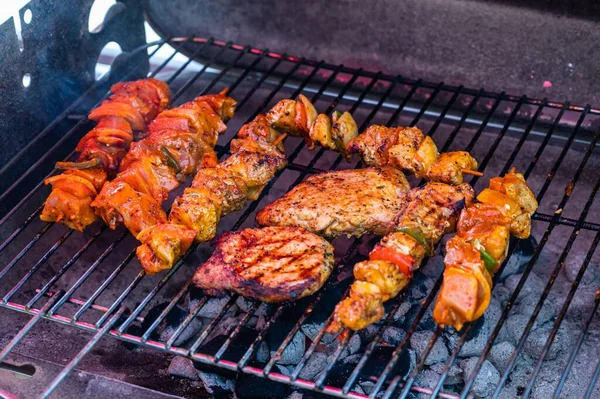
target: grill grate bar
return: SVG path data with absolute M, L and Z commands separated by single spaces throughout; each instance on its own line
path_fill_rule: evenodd
M 559 383 L 556 388 L 553 398 L 558 399 L 574 363 L 580 348 L 586 336 L 586 334 L 597 310 L 600 303 L 600 296 L 597 293 L 593 308 L 572 350 L 567 363 L 561 376 Z M 571 289 L 559 314 L 559 320 L 564 317 L 563 310 L 565 314 L 567 310 L 574 293 L 577 287 Z M 586 258 L 575 280 L 579 283 L 589 263 L 587 255 Z M 593 245 L 594 250 L 596 248 L 600 240 L 600 234 L 595 237 Z M 554 325 L 553 327 L 552 333 L 554 330 Z
M 433 392 L 433 397 L 438 394 L 450 368 L 463 345 L 466 340 L 466 338 L 474 323 L 471 323 L 466 326 L 461 335 L 458 344 L 445 365 L 441 376 Z M 541 143 L 540 148 L 532 161 L 536 163 L 544 147 L 547 143 L 547 141 Z M 504 268 L 505 262 L 496 274 L 495 281 L 501 276 Z M 515 249 L 515 245 L 512 245 L 509 250 L 509 256 L 506 258 L 509 259 Z M 562 117 L 562 113 L 560 113 L 555 120 L 555 124 Z M 485 359 L 485 355 L 481 355 L 480 360 L 483 364 L 483 359 Z M 493 343 L 495 338 L 490 338 L 489 343 Z M 442 277 L 437 280 L 441 286 Z M 516 147 L 514 152 L 518 151 L 519 147 Z M 437 292 L 437 288 L 431 291 L 433 292 Z M 537 199 L 541 200 L 541 197 Z M 464 391 L 468 393 L 468 390 Z
M 600 360 L 599 360 L 596 367 L 594 374 L 586 392 L 585 399 L 590 399 L 592 394 L 593 389 L 600 374 Z
M 268 310 L 249 347 L 229 361 L 229 349 L 241 339 L 244 326 L 254 317 L 261 302 L 249 300 L 244 312 L 231 313 L 240 296 L 233 294 L 190 346 L 180 347 L 178 341 L 211 298 L 205 295 L 193 300 L 191 296 L 185 319 L 179 321 L 173 333 L 164 343 L 152 338 L 161 324 L 190 291 L 192 279 L 183 279 L 179 284 L 173 277 L 197 246 L 196 244 L 161 280 L 149 281 L 142 270 L 131 281 L 118 282 L 126 286 L 110 293 L 116 297 L 104 306 L 96 303 L 130 264 L 136 252 L 129 251 L 129 243 L 121 243 L 128 233 L 124 231 L 60 294 L 49 291 L 75 268 L 73 265 L 83 258 L 107 228 L 102 226 L 77 246 L 78 249 L 40 286 L 24 306 L 15 302 L 16 294 L 25 288 L 25 283 L 36 281 L 32 277 L 59 248 L 69 247 L 61 244 L 74 239 L 69 230 L 47 244 L 46 235 L 51 225 L 40 225 L 39 231 L 30 231 L 31 224 L 43 208 L 39 207 L 0 243 L 0 254 L 25 231 L 34 238 L 13 252 L 16 253 L 0 271 L 0 283 L 10 270 L 25 269 L 0 302 L 0 305 L 34 316 L 30 321 L 43 318 L 95 333 L 97 337 L 100 331 L 123 341 L 185 356 L 206 364 L 263 377 L 339 397 L 365 397 L 352 390 L 359 383 L 359 376 L 381 342 L 384 330 L 393 322 L 393 317 L 407 299 L 405 291 L 392 300 L 386 318 L 377 325 L 375 336 L 361 350 L 358 365 L 352 366 L 350 375 L 340 387 L 327 385 L 329 378 L 355 333 L 344 334 L 314 382 L 299 377 L 317 349 L 332 316 L 330 314 L 290 376 L 271 371 L 294 337 L 318 306 L 322 305 L 328 291 L 326 286 L 297 310 L 302 312 L 279 346 L 270 348 L 271 357 L 266 365 L 254 367 L 251 361 L 266 338 L 279 325 L 287 304 Z M 521 147 L 529 146 L 533 135 L 540 136 L 540 143 L 525 173 L 526 178 L 531 174 L 552 138 L 564 140 L 557 162 L 548 166 L 551 170 L 537 196 L 539 201 L 547 197 L 554 177 L 563 165 L 562 160 L 575 144 L 589 146 L 571 182 L 578 182 L 597 142 L 600 132 L 590 132 L 594 124 L 582 124 L 588 115 L 600 115 L 600 110 L 387 75 L 279 54 L 250 47 L 197 37 L 178 38 L 171 41 L 176 50 L 151 73 L 155 76 L 177 55 L 184 44 L 193 45 L 192 57 L 168 72 L 167 82 L 188 79 L 182 84 L 177 84 L 179 94 L 198 86 L 197 82 L 215 61 L 230 56 L 198 90 L 203 95 L 227 77 L 234 82 L 229 86 L 230 93 L 249 78 L 239 108 L 250 103 L 258 107 L 250 119 L 262 111 L 285 89 L 287 97 L 310 93 L 314 102 L 322 96 L 332 101 L 325 112 L 329 113 L 343 102 L 352 113 L 371 107 L 359 130 L 364 130 L 382 110 L 389 118 L 387 125 L 411 115 L 410 127 L 425 117 L 433 123 L 428 130 L 428 135 L 439 134 L 441 125 L 451 124 L 441 151 L 447 150 L 465 127 L 474 132 L 468 140 L 467 151 L 478 147 L 488 129 L 499 129 L 489 146 L 479 168 L 485 170 L 508 133 L 518 134 L 516 145 L 502 168 L 505 173 L 517 158 Z M 575 217 L 564 217 L 559 214 L 535 213 L 531 219 L 549 224 L 518 284 L 516 293 L 524 285 L 552 231 L 559 224 L 573 229 L 553 270 L 519 343 L 524 342 L 581 229 L 595 232 L 593 242 L 559 312 L 532 374 L 529 377 L 525 397 L 530 396 L 541 367 L 600 241 L 600 223 L 585 221 L 600 183 L 597 181 L 582 213 Z M 373 398 L 381 396 L 381 389 L 385 388 L 384 397 L 393 396 L 399 386 L 405 398 L 411 390 L 434 397 L 457 397 L 452 394 L 440 392 L 452 365 L 474 324 L 466 324 L 434 390 L 413 385 L 419 372 L 425 368 L 425 360 L 442 333 L 441 329 L 435 330 L 416 366 L 404 383 L 402 376 L 391 376 L 403 350 L 407 350 L 411 338 L 428 312 L 441 285 L 442 277 L 431 280 L 434 287 L 419 304 L 414 306 L 410 324 L 402 340 L 394 349 L 381 375 L 371 377 L 376 382 L 368 397 Z M 295 161 L 307 148 L 301 140 L 288 157 L 288 169 L 298 173 L 289 190 L 309 175 L 326 171 L 315 166 L 328 151 L 320 147 L 305 165 Z M 465 398 L 514 302 L 515 292 L 504 309 L 486 346 L 461 395 Z M 584 341 L 593 316 L 597 313 L 598 298 L 586 324 L 571 352 L 555 393 L 557 397 L 566 381 Z M 265 189 L 258 200 L 250 203 L 235 222 L 234 230 L 241 227 L 284 174 L 281 170 Z M 201 345 L 209 338 L 222 333 L 219 326 L 232 314 L 238 318 L 228 325 L 229 336 L 219 348 L 209 349 Z M 73 297 L 93 274 L 103 272 L 108 276 L 102 279 L 89 298 L 82 300 Z M 142 312 L 162 293 L 169 296 L 157 319 L 144 318 Z M 0 220 L 0 227 L 43 186 L 43 180 Z M 349 247 L 343 254 L 337 265 L 349 263 L 362 241 L 358 239 L 348 241 Z M 109 271 L 99 267 L 112 252 L 119 253 L 118 265 Z M 56 313 L 67 302 L 76 306 L 72 318 Z M 102 312 L 93 324 L 81 320 L 89 309 Z M 189 78 L 182 73 L 192 64 L 193 58 L 204 60 Z M 69 130 L 68 136 L 80 133 L 86 118 L 82 118 Z M 523 345 L 516 348 L 503 377 L 509 375 L 511 366 L 519 355 Z M 124 301 L 135 298 L 137 304 L 132 313 L 125 311 Z M 141 331 L 127 332 L 132 323 L 150 324 Z M 214 148 L 221 157 L 229 150 L 229 142 Z M 586 395 L 591 396 L 600 368 L 596 370 Z M 335 153 L 332 169 L 337 169 L 344 157 Z M 49 298 L 40 309 L 33 308 L 43 296 Z M 590 135 L 580 141 L 576 136 L 583 129 Z M 156 45 L 149 59 L 165 42 L 150 44 L 146 48 Z M 532 106 L 533 115 L 521 111 L 526 104 Z M 79 362 L 87 352 L 80 352 L 71 362 Z M 49 245 L 49 249 L 32 250 L 34 245 Z M 36 254 L 30 266 L 21 261 Z M 166 285 L 181 284 L 167 294 Z M 551 121 L 543 111 L 554 108 Z M 344 297 L 348 291 L 344 284 L 339 289 Z M 264 92 L 257 89 L 268 84 L 269 90 Z M 461 98 L 459 110 L 451 110 Z M 500 112 L 504 103 L 512 109 Z M 495 388 L 497 396 L 503 384 L 502 382 Z M 147 295 L 136 288 L 142 287 L 149 292 Z M 264 67 L 258 68 L 260 62 L 269 61 Z M 243 67 L 237 68 L 242 60 L 247 60 Z M 58 142 L 45 157 L 58 148 Z M 330 278 L 338 277 L 340 268 Z M 509 259 L 515 250 L 511 245 Z M 479 180 L 472 176 L 471 184 Z M 497 275 L 502 275 L 504 264 Z M 319 73 L 319 82 L 313 82 Z
M 576 277 L 556 319 L 541 353 L 539 357 L 523 397 L 528 397 L 537 376 L 540 370 L 542 363 L 546 356 L 565 316 L 572 299 L 581 281 L 593 254 L 595 251 L 600 241 L 600 234 L 596 234 L 595 238 L 589 251 Z M 592 318 L 595 313 L 598 303 L 596 299 L 595 305 L 591 313 L 589 318 L 584 327 L 582 337 L 584 337 L 591 322 Z M 571 363 L 571 356 L 574 360 L 583 340 L 578 340 L 571 353 L 569 363 Z M 561 386 L 570 370 L 570 366 L 566 367 L 561 377 Z M 557 392 L 559 391 L 557 386 Z
M 581 228 L 577 227 L 571 233 L 559 260 L 555 266 L 535 308 L 526 326 L 516 347 L 511 356 L 499 383 L 499 387 L 493 395 L 497 397 L 499 393 L 501 385 L 505 382 L 516 361 L 517 356 L 521 351 L 537 317 L 553 285 L 576 238 Z M 595 136 L 590 146 L 589 150 L 584 157 L 581 164 L 571 182 L 575 186 L 584 167 L 591 154 L 600 135 L 600 129 Z M 580 223 L 585 219 L 600 187 L 600 180 L 598 180 L 585 205 L 580 217 Z M 561 201 L 559 209 L 565 206 L 570 196 L 566 193 Z
M 533 256 L 527 265 L 515 289 L 503 311 L 501 316 L 494 329 L 484 350 L 466 382 L 463 390 L 462 397 L 466 397 L 467 392 L 471 387 L 480 368 L 492 345 L 504 323 L 513 304 L 521 290 L 541 252 L 548 240 L 550 235 L 556 224 L 551 222 L 547 228 L 535 251 Z M 545 183 L 537 197 L 539 202 L 546 190 L 543 188 L 549 186 L 555 175 L 555 170 L 559 169 L 556 165 L 562 163 L 564 154 L 569 148 L 565 147 L 556 162 L 552 172 L 548 176 Z M 586 154 L 579 165 L 572 181 L 574 187 L 594 147 L 590 145 Z M 584 120 L 586 113 L 585 111 L 579 119 L 570 137 L 574 137 Z M 564 195 L 559 205 L 556 209 L 562 209 L 568 200 L 570 196 Z M 466 330 L 461 337 L 461 342 L 464 342 L 466 335 Z M 502 387 L 503 381 L 497 385 Z M 594 141 L 597 141 L 597 133 Z M 569 140 L 569 145 L 573 142 Z
M 124 312 L 126 308 L 122 308 L 112 316 L 108 323 L 101 328 L 76 356 L 65 367 L 49 385 L 48 387 L 41 396 L 41 398 L 47 398 L 73 369 L 78 365 L 85 355 L 87 355 L 96 344 L 109 330 Z
M 28 280 L 40 267 L 72 233 L 74 230 L 69 230 L 58 239 L 54 244 L 36 263 L 19 281 L 2 299 L 4 303 L 8 302 L 15 292 L 21 288 Z
M 0 362 L 6 359 L 6 358 L 10 352 L 25 336 L 33 327 L 47 312 L 49 308 L 53 305 L 54 301 L 60 297 L 62 293 L 58 293 L 54 297 L 47 301 L 42 308 L 37 311 L 34 317 L 30 319 L 27 323 L 17 334 L 6 346 L 0 353 Z

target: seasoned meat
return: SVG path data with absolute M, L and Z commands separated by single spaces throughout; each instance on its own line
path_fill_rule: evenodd
M 442 183 L 428 183 L 424 187 L 411 190 L 409 195 L 410 202 L 404 213 L 400 215 L 397 225 L 400 227 L 420 229 L 432 248 L 439 241 L 444 233 L 453 229 L 455 220 L 458 216 L 461 209 L 472 202 L 474 195 L 473 189 L 467 184 L 463 184 L 459 186 L 452 186 Z
M 193 281 L 196 286 L 203 289 L 210 295 L 231 291 L 238 293 L 246 297 L 259 299 L 265 302 L 278 302 L 298 299 L 316 292 L 325 282 L 331 273 L 334 265 L 333 247 L 324 239 L 301 228 L 289 227 L 269 227 L 257 229 L 247 229 L 237 232 L 226 233 L 219 239 L 214 253 L 206 262 L 199 267 L 194 276 Z
M 170 91 L 167 84 L 151 78 L 131 82 L 120 82 L 111 87 L 111 96 L 89 114 L 89 119 L 98 122 L 97 126 L 85 135 L 79 142 L 75 150 L 80 153 L 77 162 L 58 162 L 57 169 L 68 169 L 62 174 L 46 179 L 45 183 L 53 186 L 40 217 L 43 221 L 60 222 L 71 228 L 82 231 L 97 218 L 91 205 L 104 183 L 114 177 L 121 161 L 126 154 L 135 135 L 145 134 L 149 123 L 170 104 Z
M 344 234 L 351 236 L 360 236 L 367 233 L 384 235 L 394 230 L 396 216 L 403 211 L 406 203 L 406 196 L 409 186 L 403 173 L 391 167 L 336 171 L 312 176 L 278 200 L 268 205 L 257 214 L 257 224 L 264 226 L 296 226 L 305 228 L 309 231 L 329 237 L 334 237 Z

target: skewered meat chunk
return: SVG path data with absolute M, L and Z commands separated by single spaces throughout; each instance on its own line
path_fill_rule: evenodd
M 334 311 L 333 321 L 326 330 L 331 333 L 337 333 L 342 327 L 358 330 L 380 320 L 384 312 L 383 303 L 396 295 L 408 284 L 415 270 L 419 267 L 424 257 L 432 254 L 431 248 L 440 240 L 444 232 L 453 229 L 456 220 L 465 204 L 470 204 L 474 196 L 472 188 L 467 184 L 456 186 L 433 182 L 422 187 L 411 190 L 407 196 L 409 201 L 405 209 L 397 218 L 396 231 L 385 236 L 374 248 L 369 255 L 369 260 L 356 264 L 354 268 L 355 281 L 351 288 L 349 296 L 338 304 Z
M 406 204 L 406 192 L 410 189 L 405 177 L 399 170 L 389 167 L 328 172 L 310 177 L 279 199 L 268 205 L 257 214 L 257 223 L 262 226 L 297 226 L 327 237 L 334 237 L 344 234 L 351 236 L 360 236 L 367 233 L 384 235 L 393 231 L 397 215 L 403 210 Z
M 471 170 L 476 170 L 478 166 L 476 161 L 468 152 L 462 151 L 441 153 L 427 172 L 427 180 L 443 182 L 448 184 L 457 185 L 461 184 L 463 181 L 463 175 L 462 171 L 466 169 Z
M 381 319 L 384 315 L 383 296 L 379 287 L 375 284 L 363 281 L 355 281 L 351 287 L 349 296 L 336 306 L 332 323 L 327 327 L 327 332 L 332 333 L 336 333 L 344 326 L 353 330 L 360 330 Z
M 228 170 L 243 180 L 248 188 L 247 198 L 251 200 L 257 199 L 261 192 L 277 171 L 288 165 L 285 157 L 281 154 L 275 156 L 261 153 L 245 151 L 241 151 L 232 155 L 220 164 L 218 167 Z
M 247 229 L 237 232 L 225 233 L 219 240 L 212 256 L 197 269 L 192 282 L 210 295 L 221 294 L 226 291 L 231 291 L 266 302 L 278 302 L 298 299 L 314 293 L 323 285 L 333 270 L 334 261 L 333 248 L 326 240 L 301 228 L 289 227 L 269 227 L 258 229 Z
M 122 181 L 118 181 L 113 184 L 106 183 L 102 191 L 102 195 L 98 196 L 92 205 L 95 207 L 98 215 L 102 217 L 111 229 L 115 229 L 122 222 L 135 237 L 143 230 L 154 225 L 166 221 L 166 215 L 158 202 L 150 195 L 146 193 L 136 191 L 128 184 Z
M 166 215 L 160 206 L 171 191 L 179 185 L 181 180 L 202 166 L 211 165 L 217 160 L 212 149 L 216 143 L 217 136 L 226 129 L 221 116 L 226 119 L 232 116 L 235 100 L 229 98 L 223 93 L 216 95 L 201 96 L 177 108 L 162 112 L 150 126 L 150 136 L 134 145 L 123 161 L 119 175 L 111 182 L 104 185 L 101 191 L 92 204 L 97 215 L 101 216 L 111 228 L 115 228 L 120 222 L 124 222 L 130 231 L 136 236 L 142 231 L 156 224 L 166 222 Z M 137 214 L 132 213 L 131 206 L 137 207 Z M 213 106 L 221 107 L 214 110 Z M 187 130 L 174 130 L 178 128 Z
M 458 223 L 457 236 L 448 241 L 446 249 L 444 279 L 434 310 L 434 320 L 441 325 L 452 325 L 459 331 L 466 322 L 477 320 L 489 306 L 492 286 L 492 276 L 500 267 L 508 254 L 510 233 L 519 238 L 526 238 L 530 235 L 531 216 L 537 208 L 537 201 L 526 183 L 522 174 L 516 173 L 514 168 L 503 177 L 495 177 L 490 180 L 490 188 L 483 190 L 477 198 L 480 202 L 469 207 L 462 213 Z
M 221 217 L 243 207 L 247 198 L 256 199 L 264 188 L 277 172 L 287 164 L 281 144 L 282 136 L 270 127 L 268 120 L 264 115 L 260 115 L 251 122 L 243 126 L 238 133 L 238 138 L 232 141 L 231 149 L 232 155 L 221 163 L 199 170 L 195 177 L 191 188 L 186 189 L 182 195 L 175 200 L 169 218 L 168 229 L 171 235 L 170 243 L 162 243 L 169 248 L 152 247 L 161 244 L 160 237 L 158 241 L 153 239 L 154 232 L 150 232 L 137 251 L 141 264 L 147 272 L 152 273 L 171 268 L 185 251 L 179 249 L 178 256 L 164 256 L 163 253 L 171 253 L 170 248 L 189 248 L 189 236 L 198 242 L 210 240 L 216 235 L 217 227 Z M 158 234 L 167 227 L 161 227 Z
M 44 183 L 52 185 L 52 190 L 46 202 L 41 215 L 42 220 L 50 222 L 60 222 L 75 230 L 82 231 L 97 219 L 91 204 L 106 181 L 113 178 L 135 135 L 145 134 L 149 123 L 170 104 L 170 91 L 166 84 L 155 79 L 150 78 L 131 82 L 117 83 L 111 87 L 111 96 L 89 114 L 89 119 L 98 122 L 97 126 L 85 135 L 75 149 L 80 153 L 77 162 L 58 162 L 57 168 L 68 170 L 64 173 L 47 179 Z
M 171 267 L 165 265 L 172 265 L 189 249 L 194 240 L 195 232 L 192 230 L 178 228 L 178 225 L 164 224 L 157 224 L 147 228 L 135 237 L 145 245 L 137 247 L 136 254 L 141 262 L 149 266 L 144 270 L 149 274 L 154 274 Z
M 444 280 L 434 311 L 434 319 L 439 322 L 438 320 L 444 320 L 444 324 L 454 325 L 459 331 L 466 320 L 477 320 L 485 311 L 490 302 L 492 281 L 489 273 L 484 264 L 479 251 L 458 235 L 447 242 L 446 248 Z
M 350 143 L 347 150 L 351 153 L 358 153 L 366 164 L 373 166 L 393 165 L 420 178 L 456 185 L 463 183 L 463 170 L 473 170 L 477 168 L 477 162 L 466 152 L 461 151 L 439 154 L 436 145 L 429 136 L 424 136 L 420 129 L 412 127 L 407 128 L 372 125 Z
M 397 222 L 397 226 L 419 229 L 423 234 L 431 248 L 439 241 L 445 232 L 453 231 L 454 227 L 454 222 L 464 207 L 472 202 L 474 193 L 470 185 L 464 183 L 459 186 L 452 186 L 442 183 L 427 183 L 424 187 L 411 190 L 409 194 L 409 202 L 405 210 L 400 216 Z

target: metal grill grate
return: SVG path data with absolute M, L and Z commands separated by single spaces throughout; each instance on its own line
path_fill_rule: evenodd
M 0 209 L 5 213 L 0 223 L 0 306 L 34 316 L 0 352 L 1 362 L 41 318 L 93 332 L 93 337 L 44 391 L 48 395 L 104 335 L 187 357 L 203 363 L 255 375 L 340 397 L 404 397 L 417 393 L 446 398 L 467 397 L 476 382 L 476 376 L 500 335 L 506 334 L 507 322 L 520 295 L 531 291 L 534 305 L 492 395 L 501 398 L 506 381 L 524 353 L 524 348 L 547 299 L 560 299 L 560 308 L 549 317 L 549 336 L 532 362 L 533 370 L 520 395 L 531 396 L 546 358 L 575 297 L 582 303 L 581 324 L 568 346 L 560 354 L 562 372 L 551 393 L 557 397 L 568 383 L 594 320 L 600 299 L 578 289 L 585 277 L 597 268 L 596 248 L 600 239 L 600 218 L 592 212 L 600 182 L 596 171 L 600 164 L 597 145 L 600 132 L 600 110 L 593 108 L 450 86 L 317 62 L 209 39 L 181 38 L 169 40 L 177 50 L 159 65 L 153 57 L 167 42 L 148 44 L 152 75 L 169 82 L 177 105 L 200 94 L 230 88 L 230 94 L 239 101 L 239 108 L 218 148 L 219 156 L 227 156 L 229 142 L 242 124 L 270 108 L 276 101 L 303 93 L 313 100 L 320 113 L 348 108 L 363 129 L 371 123 L 418 126 L 434 138 L 441 150 L 467 149 L 478 159 L 487 177 L 506 173 L 512 165 L 524 172 L 541 205 L 534 217 L 533 255 L 521 265 L 513 290 L 508 293 L 482 352 L 460 389 L 448 389 L 447 378 L 463 347 L 480 324 L 473 323 L 457 334 L 454 348 L 441 366 L 441 376 L 427 387 L 416 384 L 437 341 L 449 338 L 427 318 L 440 285 L 443 266 L 440 255 L 427 260 L 414 280 L 427 279 L 431 283 L 405 318 L 395 317 L 411 293 L 404 292 L 386 304 L 386 316 L 362 343 L 357 359 L 343 379 L 331 377 L 356 333 L 344 334 L 334 352 L 328 355 L 326 370 L 310 380 L 299 376 L 322 343 L 324 328 L 320 329 L 289 376 L 275 370 L 276 363 L 297 334 L 317 314 L 329 315 L 349 285 L 349 269 L 374 243 L 373 237 L 335 239 L 338 267 L 327 286 L 314 296 L 292 304 L 265 307 L 262 326 L 255 329 L 251 341 L 239 344 L 245 326 L 262 305 L 248 300 L 246 311 L 231 328 L 228 338 L 216 348 L 204 345 L 240 298 L 232 296 L 192 342 L 185 345 L 175 344 L 211 298 L 195 296 L 190 279 L 196 266 L 210 254 L 210 244 L 195 245 L 170 272 L 157 276 L 146 276 L 134 257 L 135 241 L 123 228 L 111 231 L 99 222 L 80 235 L 60 225 L 43 223 L 38 218 L 47 189 L 41 184 L 54 162 L 86 132 L 87 122 L 83 117 L 22 178 L 0 197 Z M 289 166 L 277 175 L 257 200 L 223 219 L 219 232 L 253 225 L 254 212 L 312 174 L 334 169 L 362 166 L 358 161 L 347 165 L 338 154 L 322 149 L 310 152 L 299 139 L 285 139 Z M 423 330 L 433 331 L 409 374 L 397 374 L 397 365 L 415 334 Z M 174 308 L 186 301 L 189 311 L 166 341 L 155 338 L 155 332 Z M 265 363 L 255 360 L 260 346 L 275 329 L 282 335 Z M 600 370 L 599 362 L 586 376 L 588 398 L 599 392 L 595 386 Z M 387 329 L 394 326 L 407 329 L 396 346 L 383 340 Z M 496 276 L 497 283 L 506 277 L 507 265 L 518 261 L 520 248 L 512 242 L 511 256 Z M 391 349 L 380 362 L 381 370 L 374 376 L 370 363 L 381 345 Z M 578 266 L 568 284 L 562 284 L 561 270 L 575 262 Z M 174 59 L 183 45 L 192 59 L 174 67 Z M 532 271 L 543 281 L 538 291 L 526 289 Z M 71 115 L 71 108 L 46 130 L 52 130 Z M 366 396 L 358 383 L 371 380 L 372 391 Z M 471 182 L 478 192 L 487 181 L 473 176 Z M 151 319 L 148 309 L 167 302 Z M 84 96 L 88 102 L 98 90 L 91 88 Z M 134 66 L 125 79 L 136 72 Z M 242 344 L 242 351 L 231 349 Z

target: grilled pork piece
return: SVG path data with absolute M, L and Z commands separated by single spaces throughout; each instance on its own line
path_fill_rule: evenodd
M 111 87 L 111 96 L 89 114 L 89 119 L 99 124 L 81 139 L 76 149 L 80 153 L 77 162 L 58 162 L 56 168 L 67 169 L 64 173 L 46 179 L 45 184 L 52 184 L 52 191 L 45 203 L 40 219 L 50 222 L 60 222 L 75 230 L 82 231 L 97 219 L 91 204 L 106 181 L 114 177 L 121 161 L 127 152 L 136 134 L 145 134 L 148 124 L 162 111 L 170 105 L 170 91 L 167 84 L 152 78 L 130 82 L 120 82 Z
M 221 294 L 226 291 L 232 291 L 247 297 L 271 303 L 298 299 L 312 294 L 321 288 L 333 270 L 334 263 L 333 246 L 324 239 L 301 228 L 291 227 L 267 227 L 258 229 L 247 229 L 237 232 L 226 233 L 219 239 L 214 253 L 206 262 L 199 267 L 194 276 L 193 281 L 196 286 L 203 289 L 210 295 Z
M 334 237 L 344 234 L 351 236 L 360 236 L 367 233 L 382 235 L 389 233 L 394 229 L 396 217 L 404 210 L 407 200 L 406 196 L 409 186 L 404 174 L 395 168 L 384 167 L 337 171 L 312 176 L 289 192 L 280 199 L 268 205 L 257 214 L 257 223 L 262 226 L 295 226 L 302 227 L 312 232 L 329 237 Z
M 477 198 L 480 202 L 469 207 L 462 213 L 457 226 L 457 235 L 446 244 L 445 268 L 443 282 L 433 312 L 434 320 L 442 326 L 451 325 L 460 330 L 466 322 L 475 321 L 486 311 L 490 302 L 492 287 L 492 277 L 508 254 L 510 233 L 518 238 L 529 238 L 531 227 L 531 217 L 538 205 L 536 198 L 527 185 L 523 175 L 515 172 L 514 167 L 507 175 L 490 179 L 490 186 L 482 191 Z
M 345 327 L 355 330 L 360 330 L 371 324 L 380 320 L 384 313 L 383 303 L 396 295 L 409 283 L 413 273 L 420 265 L 424 257 L 432 254 L 432 248 L 440 240 L 444 233 L 453 230 L 456 220 L 464 206 L 471 204 L 474 194 L 472 189 L 467 183 L 456 186 L 433 182 L 410 191 L 408 195 L 409 201 L 404 211 L 397 219 L 395 231 L 385 236 L 369 254 L 369 260 L 358 263 L 354 268 L 354 274 L 356 281 L 352 284 L 349 296 L 336 306 L 332 323 L 328 327 L 328 332 L 334 333 Z

